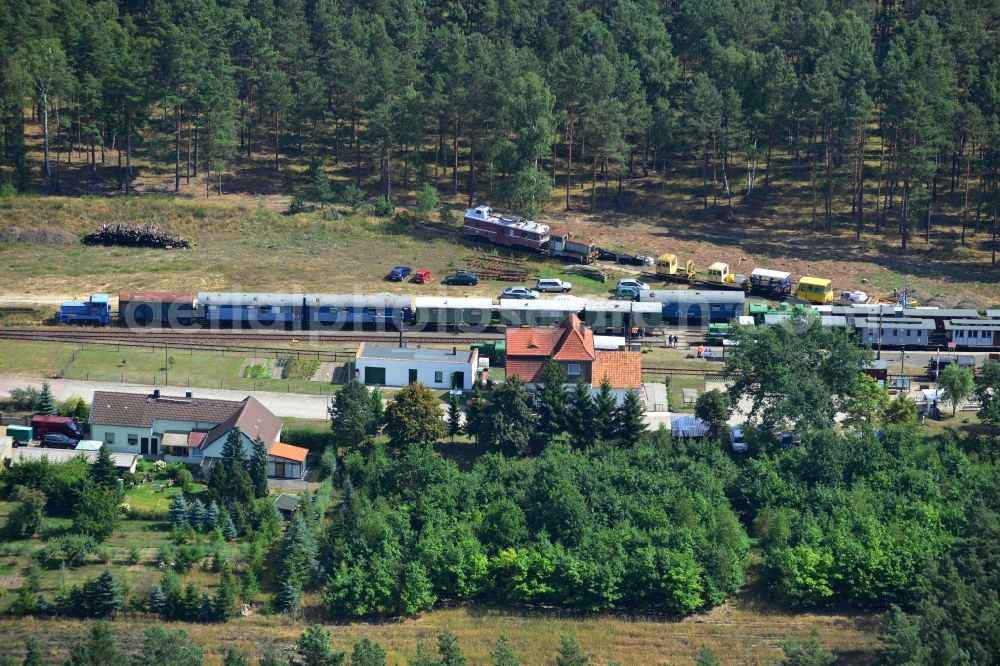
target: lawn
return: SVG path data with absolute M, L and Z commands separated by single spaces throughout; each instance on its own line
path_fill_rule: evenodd
M 70 359 L 76 345 L 63 343 L 14 341 L 0 341 L 0 374 L 26 375 L 36 377 L 48 377 L 59 373 Z
M 180 487 L 171 485 L 165 480 L 154 480 L 129 489 L 125 493 L 125 502 L 133 510 L 141 512 L 146 515 L 151 514 L 158 514 L 166 516 L 169 505 L 174 496 L 180 492 Z M 207 489 L 204 484 L 194 483 L 192 487 L 192 492 L 197 493 Z

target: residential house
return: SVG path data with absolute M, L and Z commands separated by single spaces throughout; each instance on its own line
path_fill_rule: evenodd
M 610 382 L 612 391 L 619 402 L 629 390 L 642 391 L 641 356 L 639 352 L 596 350 L 593 332 L 574 314 L 570 314 L 558 327 L 538 328 L 508 328 L 506 332 L 506 377 L 518 376 L 531 387 L 540 381 L 543 366 L 549 361 L 554 361 L 562 367 L 571 387 L 581 380 L 590 385 L 596 394 L 605 378 Z
M 95 392 L 89 419 L 91 438 L 106 443 L 113 452 L 129 453 L 200 466 L 206 472 L 221 458 L 223 448 L 231 432 L 237 430 L 247 456 L 252 454 L 255 440 L 259 438 L 269 450 L 269 476 L 276 478 L 303 478 L 307 450 L 281 443 L 282 421 L 251 395 L 240 402 L 196 397 L 189 391 L 183 396 L 168 396 L 155 389 L 151 394 L 99 391 Z

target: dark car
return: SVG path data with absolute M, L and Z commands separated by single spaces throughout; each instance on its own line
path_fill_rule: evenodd
M 392 269 L 387 276 L 390 281 L 402 281 L 412 273 L 412 268 L 404 266 L 397 266 Z
M 79 440 L 73 438 L 61 433 L 50 433 L 44 435 L 41 439 L 42 445 L 47 448 L 55 448 L 74 449 L 77 445 Z
M 606 261 L 617 262 L 618 258 L 618 254 L 602 248 L 597 248 L 598 256 L 598 260 Z
M 444 285 L 465 286 L 473 286 L 479 284 L 479 279 L 476 275 L 464 271 L 460 271 L 453 274 L 446 276 L 443 281 Z
M 652 258 L 646 255 L 635 254 L 637 255 L 619 255 L 617 261 L 621 264 L 625 265 L 644 266 L 652 265 L 653 263 Z

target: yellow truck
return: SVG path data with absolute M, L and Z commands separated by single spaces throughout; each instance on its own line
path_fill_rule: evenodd
M 832 281 L 828 279 L 822 278 L 803 276 L 799 282 L 795 295 L 799 299 L 815 303 L 828 303 L 834 300 Z

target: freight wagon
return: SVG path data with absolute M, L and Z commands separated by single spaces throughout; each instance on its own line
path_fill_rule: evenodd
M 744 314 L 745 294 L 741 291 L 675 290 L 643 290 L 639 295 L 640 302 L 657 302 L 661 304 L 663 321 L 682 326 L 697 326 L 706 327 L 711 323 L 726 323 Z
M 194 300 L 192 293 L 144 291 L 124 291 L 119 294 L 118 321 L 127 327 L 146 327 L 169 328 L 192 325 L 195 318 Z

